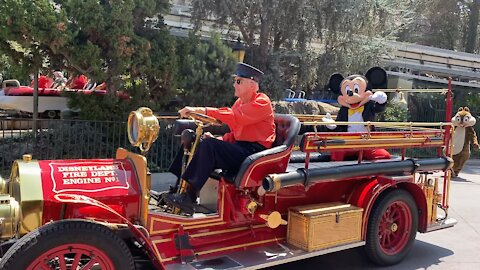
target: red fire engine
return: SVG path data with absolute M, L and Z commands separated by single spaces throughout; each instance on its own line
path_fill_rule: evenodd
M 385 131 L 346 133 L 315 132 L 318 123 L 314 118 L 302 123 L 292 115 L 275 115 L 277 139 L 272 148 L 255 154 L 246 159 L 236 174 L 215 172 L 200 192 L 199 205 L 192 216 L 167 207 L 162 201 L 160 194 L 168 191 L 163 177 L 152 182 L 145 156 L 119 148 L 114 159 L 72 160 L 34 160 L 28 155 L 15 162 L 9 179 L 0 181 L 0 223 L 1 255 L 0 268 L 8 270 L 31 269 L 258 269 L 357 247 L 364 246 L 370 259 L 381 266 L 400 262 L 411 248 L 417 232 L 424 233 L 453 226 L 457 221 L 447 217 L 451 160 L 450 155 L 451 123 L 361 123 L 381 127 Z M 159 133 L 158 119 L 149 108 L 141 108 L 129 115 L 128 130 L 130 142 L 145 154 Z M 178 120 L 175 133 L 179 136 L 186 129 L 196 127 L 196 137 L 186 149 L 192 156 L 202 132 L 217 129 L 218 121 L 203 115 L 191 114 L 193 120 Z M 388 160 L 362 161 L 362 150 L 377 148 L 401 148 L 400 156 Z M 328 153 L 354 148 L 360 152 L 359 159 L 354 161 L 327 162 L 324 158 Z M 406 148 L 436 148 L 437 157 L 421 159 L 406 158 Z M 297 147 L 296 141 L 302 125 L 313 125 L 314 131 L 301 134 L 302 139 Z M 451 114 L 451 95 L 447 92 L 447 120 Z

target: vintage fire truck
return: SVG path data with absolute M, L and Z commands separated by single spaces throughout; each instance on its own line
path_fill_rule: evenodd
M 145 106 L 131 113 L 128 120 L 129 141 L 142 150 L 139 154 L 119 148 L 114 159 L 70 160 L 33 160 L 30 154 L 15 162 L 9 179 L 1 180 L 0 210 L 1 270 L 34 269 L 258 269 L 357 247 L 364 246 L 368 257 L 379 265 L 392 265 L 402 260 L 411 248 L 417 232 L 424 233 L 453 226 L 457 222 L 448 216 L 448 201 L 450 174 L 451 123 L 360 123 L 376 126 L 379 131 L 350 133 L 317 132 L 317 126 L 323 124 L 312 117 L 302 123 L 292 115 L 275 115 L 277 137 L 273 148 L 251 155 L 243 163 L 238 172 L 214 172 L 200 193 L 198 204 L 193 215 L 169 207 L 162 201 L 161 192 L 180 192 L 182 188 L 168 189 L 167 172 L 154 179 L 148 171 L 145 155 L 159 134 L 158 118 Z M 194 155 L 196 145 L 203 131 L 221 133 L 224 128 L 217 120 L 198 114 L 191 114 L 192 120 L 177 120 L 175 134 L 180 135 L 187 155 Z M 361 151 L 376 148 L 398 148 L 401 154 L 389 160 L 363 161 Z M 352 161 L 328 161 L 328 153 L 349 149 L 359 150 L 359 159 Z M 405 157 L 407 148 L 432 148 L 436 154 L 432 158 L 413 159 Z M 451 95 L 447 92 L 447 120 L 451 114 Z M 309 125 L 314 131 L 302 132 Z

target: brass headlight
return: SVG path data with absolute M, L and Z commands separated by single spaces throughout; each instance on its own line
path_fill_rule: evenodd
M 146 107 L 142 107 L 134 111 L 129 114 L 128 121 L 128 137 L 131 144 L 136 147 L 139 147 L 142 152 L 148 151 L 152 144 L 157 139 L 160 128 L 159 123 L 157 117 L 153 114 L 152 110 Z
M 0 197 L 0 239 L 9 239 L 16 235 L 18 231 L 18 226 L 20 218 L 19 217 L 19 205 L 17 201 L 8 194 L 1 194 Z

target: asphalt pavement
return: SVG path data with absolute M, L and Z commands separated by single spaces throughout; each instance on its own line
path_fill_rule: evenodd
M 469 160 L 457 178 L 452 179 L 451 185 L 449 217 L 455 218 L 458 222 L 454 227 L 425 234 L 418 233 L 413 247 L 409 255 L 400 263 L 394 266 L 386 267 L 379 267 L 371 263 L 363 252 L 363 247 L 321 256 L 305 260 L 269 268 L 271 270 L 281 270 L 300 269 L 304 270 L 349 269 L 388 269 L 399 270 L 422 269 L 447 270 L 458 270 L 480 269 L 480 160 Z

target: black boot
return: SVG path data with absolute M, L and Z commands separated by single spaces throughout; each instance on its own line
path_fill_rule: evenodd
M 189 185 L 185 193 L 180 193 L 182 194 L 177 193 L 173 194 L 163 194 L 163 198 L 168 205 L 178 208 L 184 212 L 185 213 L 192 215 L 195 211 L 196 202 L 197 194 L 196 190 Z

